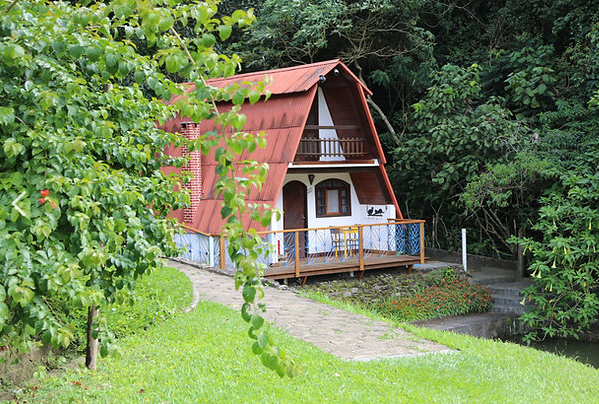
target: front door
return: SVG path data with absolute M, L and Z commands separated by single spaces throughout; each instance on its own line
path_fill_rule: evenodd
M 285 230 L 292 229 L 303 229 L 307 227 L 306 210 L 306 187 L 301 181 L 292 181 L 283 186 L 283 218 Z M 289 233 L 285 239 L 285 250 L 286 254 L 294 255 L 295 242 L 294 233 Z M 300 253 L 300 257 L 304 257 L 306 250 L 306 233 L 303 231 L 298 233 Z

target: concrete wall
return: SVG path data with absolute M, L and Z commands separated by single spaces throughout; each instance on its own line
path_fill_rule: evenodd
M 518 271 L 518 265 L 517 261 L 512 261 L 494 258 L 471 254 L 467 254 L 467 265 L 469 270 L 478 270 L 484 268 L 493 268 Z M 462 257 L 461 252 L 449 252 L 444 250 L 428 247 L 425 250 L 427 256 L 432 260 L 435 260 L 462 264 Z

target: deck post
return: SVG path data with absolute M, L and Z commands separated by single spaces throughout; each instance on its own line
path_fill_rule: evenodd
M 299 255 L 300 251 L 299 240 L 299 232 L 295 230 L 294 234 L 295 238 L 295 265 L 295 273 L 296 277 L 300 277 L 299 262 Z
M 225 246 L 225 240 L 224 235 L 221 234 L 219 241 L 220 253 L 220 269 L 225 269 L 225 264 L 226 266 L 225 259 L 226 255 Z
M 214 267 L 215 265 L 214 246 L 214 237 L 210 236 L 209 237 L 208 239 L 209 243 L 209 254 L 208 252 L 209 265 L 210 267 Z
M 359 257 L 359 269 L 362 273 L 364 270 L 364 265 L 363 238 L 363 228 L 360 224 L 358 227 L 358 235 L 359 243 L 358 247 Z
M 421 222 L 420 225 L 420 263 L 423 264 L 425 263 L 425 257 L 424 238 L 424 222 Z

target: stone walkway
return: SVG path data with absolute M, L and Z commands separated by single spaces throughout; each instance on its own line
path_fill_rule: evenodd
M 265 319 L 295 337 L 308 341 L 322 350 L 347 360 L 365 361 L 374 359 L 441 353 L 455 352 L 446 346 L 418 337 L 400 328 L 393 327 L 384 322 L 373 320 L 361 315 L 355 314 L 309 299 L 300 297 L 291 291 L 265 287 L 265 302 L 267 309 L 264 315 Z M 200 299 L 217 302 L 239 311 L 243 302 L 240 291 L 235 290 L 233 281 L 230 277 L 176 261 L 170 260 L 168 265 L 179 269 L 189 277 L 194 286 L 194 304 Z

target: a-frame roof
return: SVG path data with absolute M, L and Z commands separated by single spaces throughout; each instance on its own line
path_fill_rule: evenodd
M 239 160 L 249 159 L 270 165 L 267 180 L 260 191 L 254 190 L 246 200 L 248 204 L 261 203 L 274 207 L 282 189 L 289 163 L 293 162 L 321 77 L 327 75 L 337 69 L 334 73 L 343 75 L 348 81 L 348 85 L 357 86 L 362 100 L 362 107 L 368 119 L 380 162 L 384 162 L 384 155 L 364 98 L 371 91 L 339 60 L 332 60 L 313 64 L 233 76 L 208 80 L 208 85 L 224 87 L 235 83 L 241 85 L 245 82 L 252 82 L 263 80 L 266 75 L 271 79 L 266 88 L 272 94 L 268 102 L 260 101 L 252 105 L 247 103 L 242 106 L 241 113 L 245 114 L 247 119 L 244 131 L 251 132 L 265 131 L 267 146 L 263 149 L 258 148 L 252 153 L 244 152 Z M 192 228 L 208 233 L 219 233 L 223 223 L 220 213 L 222 201 L 214 196 L 214 185 L 217 179 L 215 172 L 216 163 L 212 152 L 207 156 L 202 156 L 202 179 L 204 194 L 194 215 L 193 223 L 188 223 Z M 181 123 L 189 120 L 178 117 L 163 125 L 162 129 L 171 132 L 180 131 Z M 259 230 L 264 230 L 259 223 L 253 221 L 247 216 L 243 218 L 244 228 L 254 227 Z M 202 121 L 199 126 L 203 134 L 215 128 L 212 121 Z M 388 188 L 399 215 L 399 209 L 392 190 Z M 168 150 L 170 154 L 177 155 L 181 153 L 176 150 Z M 182 216 L 178 211 L 173 215 L 181 220 Z M 169 168 L 164 171 L 179 171 L 174 168 Z M 224 104 L 220 108 L 230 108 L 230 105 Z M 387 174 L 382 170 L 385 180 Z
M 321 76 L 325 76 L 336 68 L 345 75 L 360 85 L 368 95 L 373 93 L 354 75 L 349 68 L 338 59 L 304 65 L 259 72 L 246 73 L 225 78 L 209 79 L 208 84 L 222 88 L 234 83 L 239 84 L 246 82 L 254 82 L 262 80 L 266 77 L 270 77 L 271 81 L 266 87 L 273 95 L 278 94 L 287 94 L 304 92 L 310 89 L 319 82 Z

